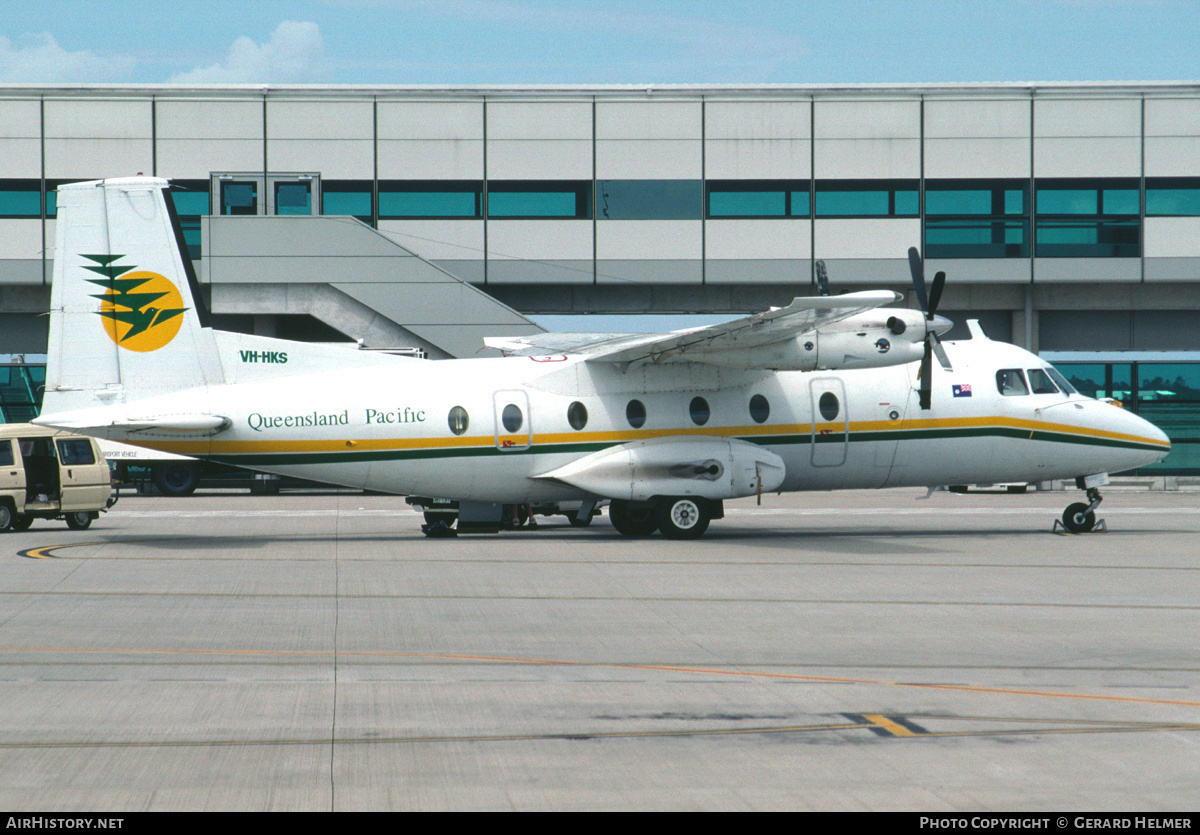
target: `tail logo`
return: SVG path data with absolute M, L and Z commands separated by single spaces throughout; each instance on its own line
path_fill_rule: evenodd
M 186 309 L 180 291 L 169 279 L 158 273 L 136 269 L 136 265 L 125 266 L 114 264 L 125 255 L 86 255 L 82 258 L 94 263 L 83 265 L 85 269 L 101 275 L 102 279 L 86 279 L 106 290 L 101 294 L 92 294 L 102 302 L 97 315 L 102 316 L 105 333 L 120 347 L 137 352 L 150 352 L 167 345 L 179 332 Z

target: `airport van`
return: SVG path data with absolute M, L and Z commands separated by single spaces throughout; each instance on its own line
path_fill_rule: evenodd
M 109 466 L 95 439 L 64 431 L 28 424 L 2 424 L 0 428 L 0 531 L 25 530 L 37 519 L 64 519 L 71 529 L 82 530 L 116 502 Z

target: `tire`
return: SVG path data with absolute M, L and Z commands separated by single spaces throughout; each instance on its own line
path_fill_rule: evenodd
M 28 530 L 31 526 L 35 517 L 19 514 L 18 513 L 11 524 L 11 529 L 18 532 Z
M 624 536 L 641 537 L 652 535 L 658 527 L 655 511 L 650 508 L 630 508 L 629 503 L 624 501 L 615 500 L 610 503 L 609 510 L 610 521 L 615 529 Z
M 700 498 L 675 497 L 661 499 L 657 507 L 656 514 L 659 528 L 665 537 L 670 539 L 687 540 L 698 538 L 707 530 L 711 517 L 707 502 Z
M 1094 512 L 1088 512 L 1088 505 L 1084 503 L 1073 503 L 1067 507 L 1062 516 L 1062 523 L 1067 530 L 1072 533 L 1084 533 L 1089 532 L 1094 528 L 1096 521 Z
M 195 464 L 184 461 L 176 461 L 156 466 L 153 472 L 153 479 L 156 486 L 164 496 L 180 497 L 192 494 L 198 485 L 199 479 L 199 471 Z
M 583 517 L 580 516 L 578 511 L 570 511 L 565 514 L 571 526 L 580 528 L 590 526 L 594 513 Z
M 68 527 L 73 530 L 85 530 L 91 525 L 93 518 L 93 512 L 75 512 L 66 514 L 65 518 Z
M 9 505 L 4 503 L 0 503 L 0 532 L 6 532 L 11 528 L 16 516 L 13 508 Z

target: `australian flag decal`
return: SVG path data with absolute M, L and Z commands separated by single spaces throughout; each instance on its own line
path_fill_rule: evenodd
M 972 388 L 970 384 L 952 384 L 952 393 L 953 397 L 972 397 Z

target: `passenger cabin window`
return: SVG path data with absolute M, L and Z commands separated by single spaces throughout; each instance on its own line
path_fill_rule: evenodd
M 998 392 L 1005 396 L 1017 396 L 1029 394 L 1022 371 L 1018 369 L 1002 369 L 997 372 L 996 377 Z
M 840 409 L 840 405 L 837 396 L 830 392 L 825 392 L 820 397 L 818 401 L 818 409 L 822 417 L 827 421 L 832 421 L 838 416 Z
M 453 434 L 458 435 L 464 434 L 468 427 L 469 423 L 469 417 L 467 412 L 462 406 L 455 406 L 450 411 L 448 417 L 448 424 L 450 429 Z
M 501 418 L 504 428 L 510 433 L 516 433 L 521 427 L 523 423 L 523 414 L 520 408 L 514 404 L 508 404 L 503 408 Z
M 1037 368 L 1027 370 L 1029 383 L 1033 394 L 1051 394 L 1058 393 L 1058 389 L 1047 373 L 1043 369 Z
M 89 465 L 95 463 L 95 457 L 90 442 L 82 439 L 74 440 L 57 440 L 60 462 L 64 465 Z
M 768 400 L 762 394 L 756 394 L 750 399 L 749 406 L 750 415 L 755 422 L 760 424 L 765 422 L 769 417 L 770 409 Z
M 702 397 L 696 396 L 691 402 L 689 406 L 690 417 L 696 425 L 703 425 L 707 423 L 710 417 L 711 411 L 708 402 Z
M 567 413 L 568 421 L 572 428 L 576 430 L 581 430 L 587 425 L 588 415 L 586 408 L 583 403 L 576 401 L 570 404 Z
M 640 401 L 635 399 L 630 401 L 627 406 L 626 413 L 627 420 L 631 426 L 636 429 L 644 425 L 646 418 L 646 410 L 644 404 Z

